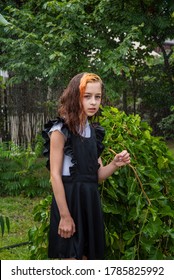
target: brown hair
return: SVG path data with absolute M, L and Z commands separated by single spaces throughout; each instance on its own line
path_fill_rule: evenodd
M 68 126 L 71 131 L 76 134 L 83 130 L 84 126 L 85 126 L 86 116 L 83 109 L 82 103 L 82 99 L 85 92 L 86 86 L 88 82 L 101 82 L 102 96 L 104 91 L 104 87 L 103 83 L 101 79 L 98 75 L 91 73 L 80 73 L 73 77 L 64 91 L 60 99 L 60 106 L 58 110 L 60 117 L 64 118 L 65 122 Z

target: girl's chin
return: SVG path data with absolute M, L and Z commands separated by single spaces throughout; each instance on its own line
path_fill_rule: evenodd
M 92 111 L 88 111 L 87 114 L 88 116 L 92 116 L 95 115 L 96 111 L 96 110 Z

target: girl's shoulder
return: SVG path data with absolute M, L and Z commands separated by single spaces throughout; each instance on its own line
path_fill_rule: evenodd
M 48 158 L 48 160 L 46 166 L 49 170 L 49 165 L 50 147 L 50 134 L 54 131 L 58 130 L 59 131 L 64 135 L 65 139 L 66 139 L 70 138 L 70 134 L 71 135 L 67 125 L 66 124 L 63 118 L 57 117 L 57 118 L 53 120 L 49 120 L 46 124 L 45 122 L 44 129 L 42 131 L 42 136 L 44 140 L 44 146 L 43 155 Z
M 63 118 L 57 117 L 57 118 L 53 120 L 49 120 L 44 126 L 44 128 L 42 132 L 42 136 L 45 140 L 46 139 L 50 136 L 51 132 L 58 130 L 67 138 L 68 138 L 69 134 L 69 130 Z

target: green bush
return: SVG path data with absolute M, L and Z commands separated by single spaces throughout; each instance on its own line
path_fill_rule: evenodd
M 4 142 L 0 143 L 0 155 L 1 153 L 0 162 L 0 195 L 16 195 L 23 194 L 30 197 L 33 197 L 37 195 L 42 195 L 50 193 L 49 174 L 44 170 L 45 162 L 40 156 L 42 149 L 43 143 L 42 139 L 38 137 L 34 150 L 34 152 L 29 144 L 27 148 L 23 148 L 11 142 Z
M 104 142 L 105 148 L 102 157 L 104 164 L 107 164 L 113 157 L 115 153 L 119 153 L 124 149 L 128 150 L 131 156 L 131 164 L 120 169 L 100 185 L 100 191 L 103 208 L 105 222 L 106 240 L 106 259 L 159 259 L 163 260 L 168 259 L 174 259 L 174 174 L 174 160 L 162 138 L 151 136 L 151 129 L 146 122 L 142 122 L 139 116 L 129 115 L 128 117 L 124 112 L 120 112 L 115 108 L 106 106 L 103 110 L 100 122 L 102 126 L 106 128 L 106 134 Z M 46 259 L 45 248 L 43 257 L 41 253 L 43 245 L 38 242 L 44 238 L 44 249 L 48 240 L 46 239 L 49 220 L 49 199 L 45 199 L 39 207 L 39 216 L 47 217 L 41 223 L 40 227 L 35 230 L 32 240 L 34 248 L 34 253 L 31 258 Z M 37 207 L 34 215 L 38 213 Z
M 118 153 L 123 149 L 127 149 L 131 156 L 131 165 L 122 168 L 105 181 L 101 186 L 101 196 L 105 218 L 107 250 L 107 259 L 172 259 L 174 255 L 174 160 L 170 154 L 166 145 L 162 138 L 151 136 L 151 129 L 147 123 L 141 121 L 139 116 L 127 115 L 118 111 L 117 109 L 108 107 L 103 110 L 101 124 L 106 128 L 107 132 L 105 139 L 105 144 L 106 148 L 103 155 L 104 163 L 109 162 L 113 156 L 111 149 Z

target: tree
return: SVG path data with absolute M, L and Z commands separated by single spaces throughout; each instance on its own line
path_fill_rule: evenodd
M 172 13 L 173 5 L 173 1 L 158 1 L 158 5 L 155 1 L 140 0 L 132 1 L 113 1 L 99 0 L 93 1 L 87 0 L 82 2 L 78 0 L 72 1 L 31 1 L 13 1 L 21 4 L 20 9 L 10 6 L 5 7 L 4 13 L 11 22 L 11 26 L 5 30 L 7 33 L 6 38 L 11 37 L 12 46 L 9 46 L 9 51 L 13 50 L 16 57 L 21 63 L 20 67 L 24 70 L 28 69 L 29 73 L 34 69 L 38 77 L 53 77 L 57 75 L 62 68 L 65 74 L 66 67 L 71 69 L 71 65 L 76 68 L 72 75 L 82 68 L 91 67 L 98 68 L 107 64 L 109 50 L 109 55 L 122 43 L 124 39 L 130 32 L 133 26 L 142 26 L 141 36 L 137 39 L 152 51 L 157 45 L 161 47 L 166 38 L 173 36 L 172 32 L 173 20 Z M 113 60 L 113 66 L 116 64 L 115 51 L 112 56 Z M 18 70 L 19 65 L 16 65 L 16 70 Z M 35 60 L 31 59 L 34 55 Z M 5 51 L 8 52 L 8 47 Z
M 50 85 L 53 86 L 55 81 L 57 84 L 61 83 L 61 80 L 68 79 L 74 75 L 75 73 L 88 68 L 90 59 L 91 47 L 86 45 L 90 41 L 87 34 L 91 34 L 89 27 L 84 25 L 85 17 L 83 6 L 80 1 L 76 1 L 72 4 L 65 1 L 49 1 L 51 2 L 39 1 L 34 3 L 33 1 L 28 1 L 28 3 L 20 10 L 10 6 L 6 8 L 10 16 L 11 24 L 6 27 L 5 30 L 11 38 L 7 38 L 8 47 L 6 46 L 4 50 L 6 54 L 11 53 L 15 59 L 14 64 L 11 61 L 7 62 L 7 57 L 1 60 L 8 69 L 15 73 L 16 77 L 20 80 L 25 80 L 38 78 Z M 76 19 L 76 14 L 79 14 L 78 21 Z M 35 4 L 37 8 L 35 10 Z
M 161 85 L 165 79 L 166 88 L 165 92 L 169 98 L 169 103 L 173 102 L 174 97 L 173 90 L 173 59 L 172 57 L 173 49 L 168 53 L 163 46 L 166 39 L 173 38 L 174 14 L 174 5 L 172 0 L 167 1 L 159 0 L 158 3 L 154 0 L 131 0 L 127 1 L 111 0 L 97 0 L 93 1 L 89 0 L 82 1 L 78 0 L 46 1 L 37 1 L 30 0 L 26 1 L 8 1 L 3 5 L 2 14 L 11 23 L 0 30 L 1 37 L 0 41 L 2 52 L 0 60 L 0 67 L 8 69 L 11 73 L 11 82 L 32 81 L 38 79 L 44 84 L 52 88 L 57 87 L 62 90 L 71 77 L 78 72 L 85 71 L 91 71 L 96 72 L 104 78 L 112 104 L 117 104 L 121 102 L 119 97 L 122 97 L 122 108 L 129 113 L 132 110 L 137 111 L 136 104 L 138 98 L 142 98 L 149 96 L 148 83 L 149 82 L 153 91 L 152 95 L 162 95 L 163 91 L 159 93 L 155 85 L 157 78 Z M 163 63 L 161 67 L 162 74 L 151 80 L 145 81 L 144 73 L 151 73 L 151 65 L 141 62 L 148 60 L 151 52 L 158 46 L 162 51 Z M 141 107 L 145 112 L 151 115 L 152 110 L 148 106 L 148 102 L 144 102 Z M 166 103 L 164 109 L 159 116 L 159 119 L 166 116 L 169 112 L 168 102 Z M 134 45 L 134 41 L 139 42 L 139 47 L 135 49 Z M 156 106 L 155 110 L 154 114 L 158 114 L 158 109 Z M 14 59 L 9 60 L 9 56 Z M 6 4 L 12 3 L 11 6 Z M 141 48 L 145 45 L 145 49 Z

